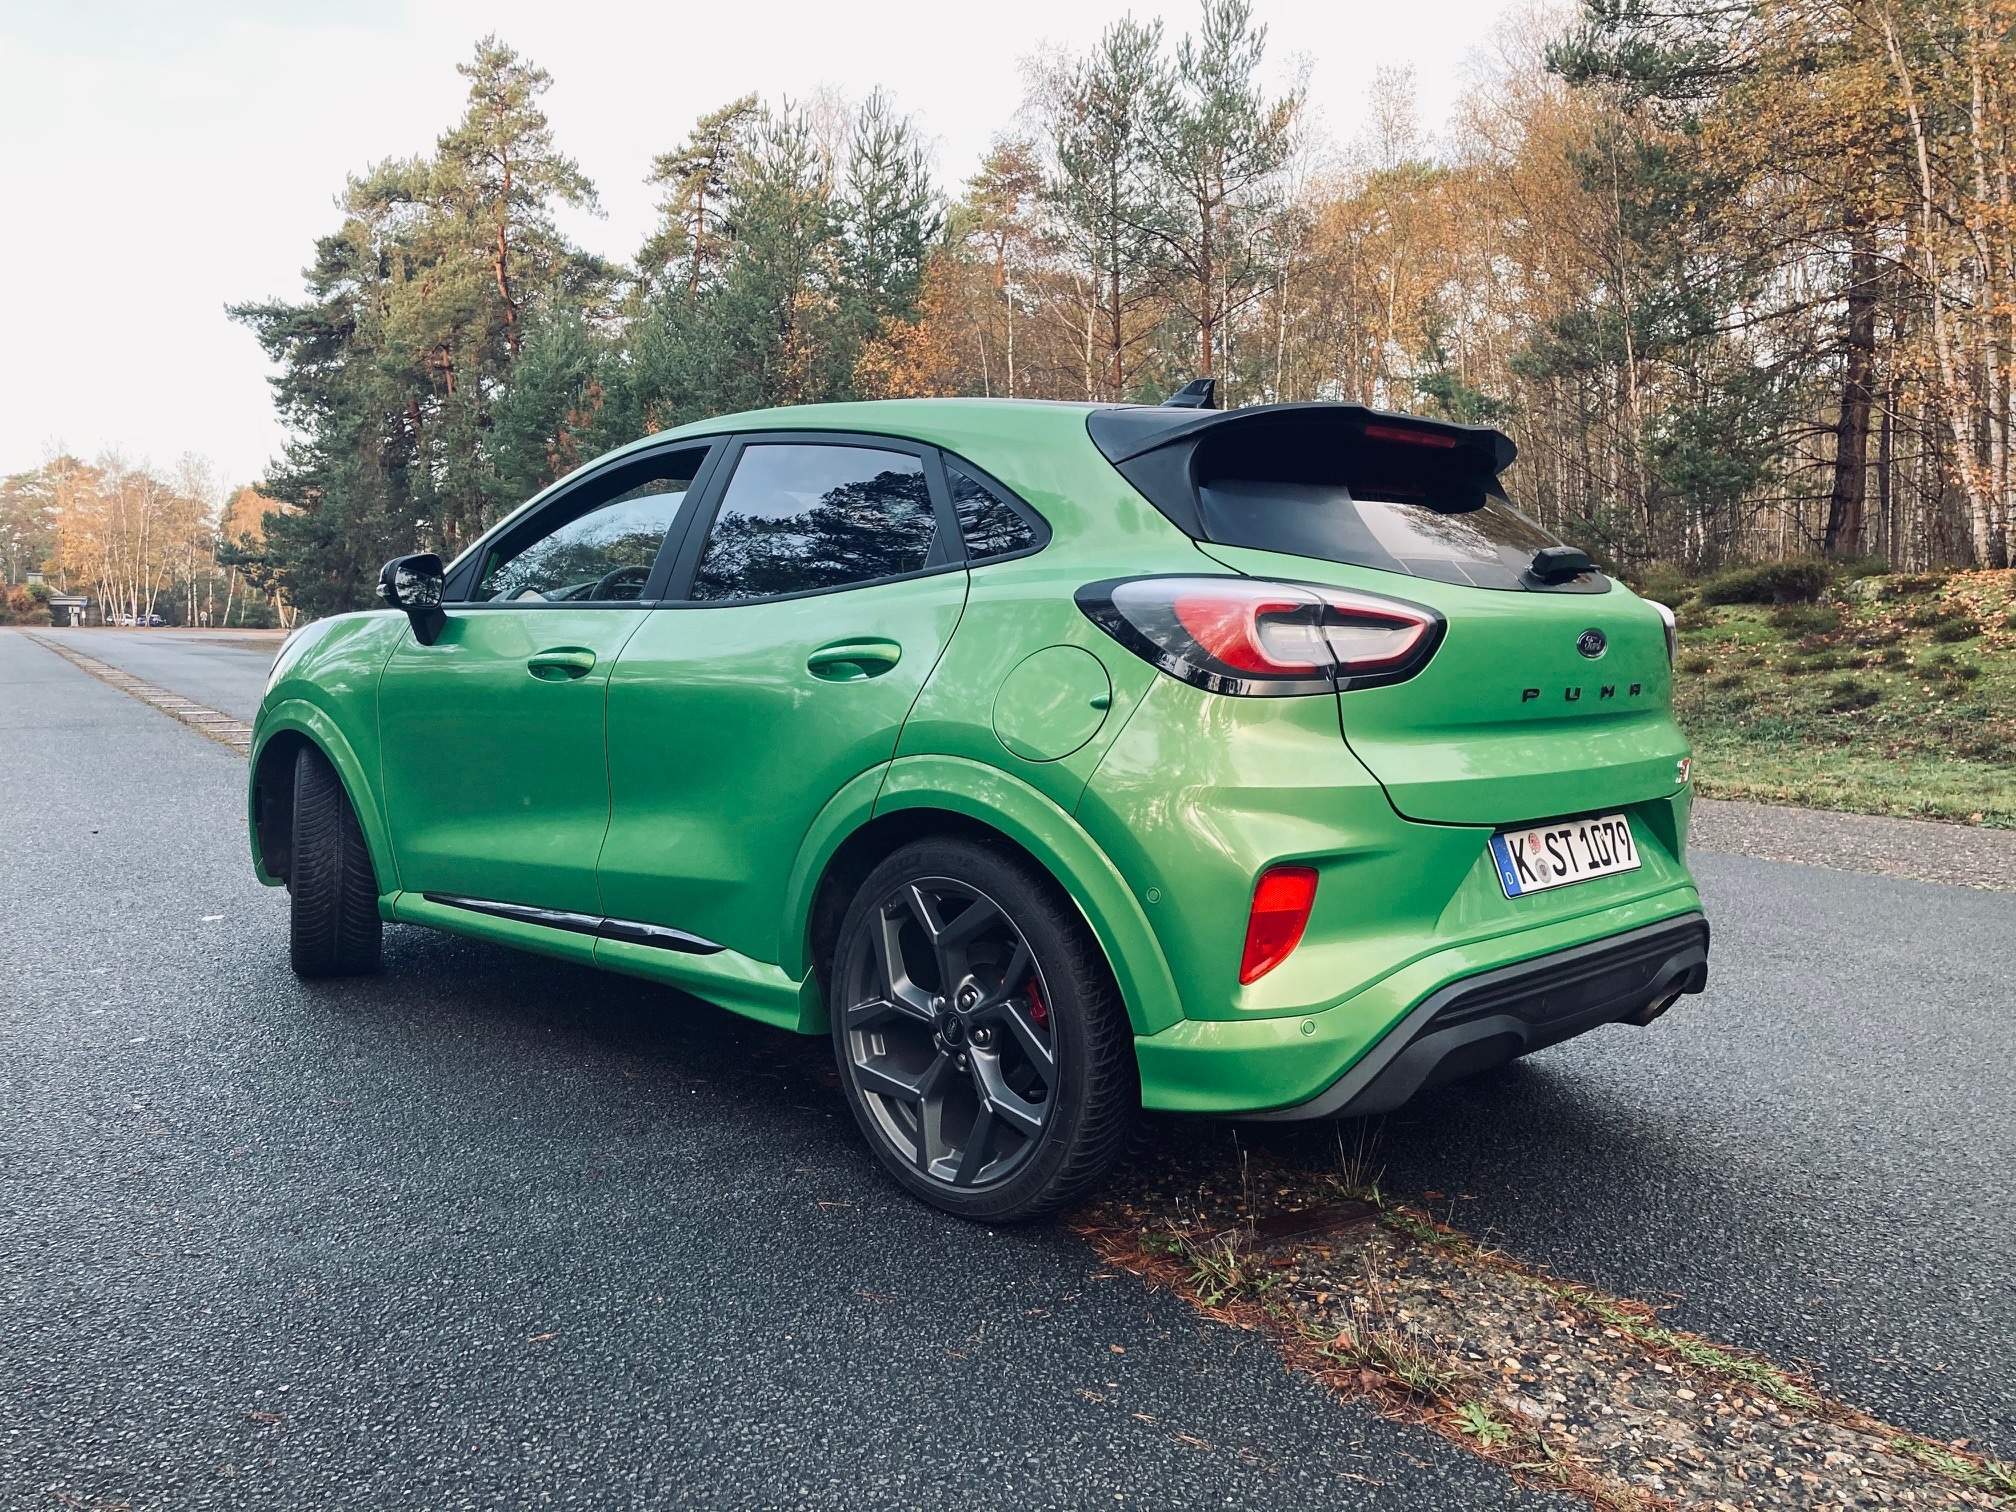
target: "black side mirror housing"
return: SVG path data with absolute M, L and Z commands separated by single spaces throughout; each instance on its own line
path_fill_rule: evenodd
M 1577 548 L 1566 546 L 1545 547 L 1536 552 L 1529 567 L 1532 577 L 1543 584 L 1554 584 L 1566 582 L 1592 570 L 1593 564 L 1585 552 Z
M 446 616 L 441 606 L 445 590 L 445 569 L 440 555 L 433 553 L 419 553 L 394 558 L 383 566 L 377 588 L 378 596 L 390 606 L 402 609 L 407 613 L 417 640 L 424 645 L 432 645 L 446 624 Z

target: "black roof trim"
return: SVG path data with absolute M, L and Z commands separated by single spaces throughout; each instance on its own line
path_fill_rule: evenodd
M 1309 402 L 1266 405 L 1219 411 L 1128 405 L 1096 409 L 1087 416 L 1088 434 L 1108 460 L 1117 465 L 1160 448 L 1223 427 L 1241 427 L 1261 422 L 1333 427 L 1353 433 L 1371 424 L 1392 424 L 1449 435 L 1495 475 L 1511 465 L 1518 452 L 1513 441 L 1495 428 L 1460 424 L 1406 413 L 1379 410 L 1358 404 Z

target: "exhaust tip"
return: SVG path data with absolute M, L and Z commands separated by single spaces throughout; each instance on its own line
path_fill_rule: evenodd
M 1684 993 L 1684 989 L 1674 989 L 1654 998 L 1643 1007 L 1624 1017 L 1622 1021 L 1641 1026 L 1648 1025 L 1668 1011 Z

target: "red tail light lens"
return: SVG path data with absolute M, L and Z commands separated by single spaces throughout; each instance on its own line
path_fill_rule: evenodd
M 1381 596 L 1319 586 L 1231 577 L 1172 576 L 1115 580 L 1086 586 L 1076 596 L 1082 610 L 1117 640 L 1169 674 L 1215 692 L 1250 696 L 1307 694 L 1393 683 L 1412 676 L 1431 658 L 1442 637 L 1445 622 L 1433 609 Z
M 1299 944 L 1307 925 L 1316 892 L 1318 872 L 1306 866 L 1283 865 L 1270 868 L 1258 879 L 1252 900 L 1239 977 L 1241 985 L 1249 985 L 1281 963 Z

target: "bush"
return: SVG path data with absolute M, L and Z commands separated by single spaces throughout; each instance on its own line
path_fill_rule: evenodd
M 1640 596 L 1662 603 L 1677 611 L 1682 604 L 1692 599 L 1697 587 L 1688 573 L 1682 568 L 1668 564 L 1655 562 L 1647 565 L 1637 573 L 1633 586 Z
M 1934 628 L 1932 638 L 1939 643 L 1958 643 L 1976 638 L 1982 634 L 1982 627 L 1972 619 L 1957 618 L 1944 621 Z
M 1681 671 L 1691 675 L 1699 675 L 1708 672 L 1714 664 L 1712 658 L 1706 655 L 1694 654 L 1681 658 L 1678 664 Z
M 50 625 L 51 613 L 46 603 L 50 593 L 44 586 L 38 594 L 35 589 L 42 585 L 19 585 L 0 590 L 0 624 L 35 625 Z
M 1882 696 L 1881 689 L 1864 683 L 1852 676 L 1843 676 L 1829 686 L 1828 712 L 1843 713 L 1868 708 L 1880 700 Z
M 2004 761 L 2016 754 L 2016 749 L 2008 739 L 1993 731 L 1982 731 L 1963 738 L 1956 747 L 1958 754 L 1975 759 L 1990 761 Z
M 1708 629 L 1720 623 L 1718 615 L 1696 601 L 1690 601 L 1685 607 L 1676 611 L 1676 628 L 1683 633 Z
M 1897 575 L 1890 580 L 1889 588 L 1892 593 L 1901 595 L 1930 593 L 1942 589 L 1948 581 L 1948 576 L 1944 574 Z
M 1775 609 L 1770 618 L 1772 624 L 1790 637 L 1826 634 L 1839 629 L 1842 622 L 1841 614 L 1833 608 L 1811 604 L 1788 604 Z
M 1968 683 L 1976 680 L 1983 674 L 1979 664 L 1959 660 L 1952 652 L 1941 651 L 1927 658 L 1921 665 L 1921 672 L 1928 674 L 1937 674 L 1954 683 Z
M 1832 574 L 1827 562 L 1793 559 L 1725 570 L 1704 582 L 1697 591 L 1702 604 L 1728 604 L 1745 603 L 1768 604 L 1812 603 L 1829 589 Z
M 1953 620 L 1966 618 L 1965 613 L 1942 604 L 1931 604 L 1912 611 L 1903 617 L 1905 623 L 1916 628 L 1933 628 Z

